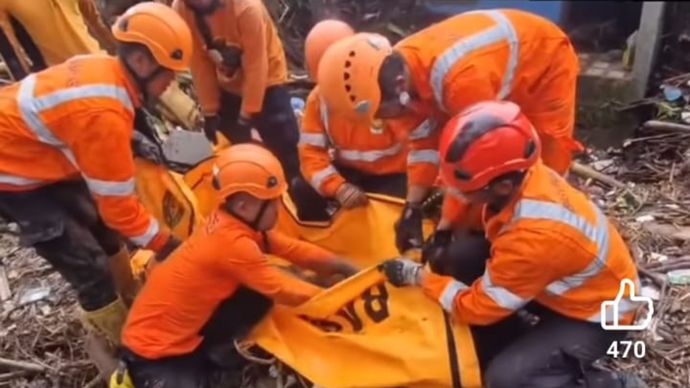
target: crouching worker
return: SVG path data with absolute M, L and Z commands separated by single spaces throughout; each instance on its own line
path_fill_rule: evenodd
M 472 325 L 486 386 L 494 388 L 587 387 L 644 387 L 635 376 L 592 369 L 592 363 L 604 355 L 612 342 L 624 338 L 625 332 L 603 330 L 602 320 L 612 323 L 612 310 L 601 316 L 601 302 L 616 299 L 623 278 L 640 285 L 635 264 L 623 240 L 614 226 L 588 197 L 571 186 L 557 173 L 543 164 L 540 158 L 540 141 L 532 125 L 515 104 L 510 102 L 483 102 L 471 106 L 448 122 L 442 133 L 440 147 L 441 175 L 444 185 L 461 195 L 470 203 L 483 205 L 486 241 L 455 241 L 446 256 L 450 277 L 427 272 L 420 264 L 406 259 L 394 259 L 386 262 L 381 266 L 389 280 L 396 286 L 412 285 L 421 287 L 427 295 L 436 300 L 459 322 Z M 619 324 L 632 324 L 636 307 L 627 294 L 619 305 Z M 523 323 L 524 311 L 537 315 L 538 323 Z
M 170 257 L 153 271 L 133 305 L 123 332 L 124 360 L 133 383 L 138 387 L 150 386 L 192 388 L 208 386 L 207 378 L 217 364 L 211 361 L 214 350 L 232 345 L 234 340 L 243 336 L 267 313 L 273 303 L 295 306 L 304 302 L 319 292 L 320 288 L 296 278 L 272 265 L 265 255 L 270 253 L 324 276 L 350 276 L 358 271 L 355 267 L 331 253 L 312 244 L 293 239 L 271 230 L 276 224 L 281 198 L 287 187 L 282 167 L 270 151 L 257 144 L 241 144 L 229 147 L 220 153 L 214 167 L 214 183 L 222 202 L 209 217 L 207 223 L 182 244 Z
M 161 95 L 177 72 L 187 68 L 192 48 L 191 32 L 182 19 L 170 8 L 160 4 L 146 2 L 130 8 L 112 28 L 119 45 L 118 56 L 88 55 L 75 57 L 63 63 L 29 75 L 16 83 L 0 89 L 0 214 L 18 224 L 21 230 L 21 243 L 35 248 L 38 254 L 49 262 L 75 290 L 88 327 L 117 344 L 126 316 L 126 300 L 133 298 L 136 288 L 129 264 L 129 256 L 121 241 L 123 235 L 135 245 L 156 251 L 161 259 L 177 245 L 178 241 L 153 218 L 136 197 L 134 183 L 134 165 L 130 143 L 133 133 L 134 109 L 141 105 L 144 97 Z
M 326 199 L 335 199 L 344 209 L 367 205 L 366 191 L 404 198 L 406 194 L 407 143 L 402 135 L 393 131 L 389 123 L 371 121 L 366 119 L 358 121 L 339 115 L 330 114 L 325 102 L 321 97 L 317 85 L 308 96 L 301 127 L 299 151 L 302 173 L 312 186 Z M 316 24 L 308 34 L 305 41 L 305 57 L 308 71 L 311 79 L 317 79 L 318 64 L 323 54 L 331 44 L 343 38 L 354 35 L 353 29 L 346 23 L 336 20 L 325 20 Z M 329 157 L 332 150 L 333 160 Z M 325 199 L 322 206 L 326 206 Z

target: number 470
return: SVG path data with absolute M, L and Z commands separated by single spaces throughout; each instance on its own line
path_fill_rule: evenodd
M 628 358 L 628 357 L 632 348 L 632 354 L 635 358 L 640 359 L 645 357 L 646 353 L 646 344 L 642 341 L 638 341 L 623 340 L 619 341 L 613 341 L 607 350 L 606 354 L 616 359 L 619 358 Z

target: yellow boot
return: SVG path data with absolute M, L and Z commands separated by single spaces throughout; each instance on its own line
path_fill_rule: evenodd
M 113 280 L 118 293 L 122 299 L 126 306 L 130 306 L 139 290 L 141 286 L 140 282 L 135 278 L 130 262 L 130 255 L 128 251 L 124 246 L 116 254 L 108 258 L 108 266 Z
M 91 359 L 100 371 L 102 377 L 107 381 L 118 366 L 118 362 L 115 356 L 115 348 L 120 342 L 120 336 L 126 320 L 127 314 L 127 308 L 119 297 L 116 301 L 98 310 L 92 311 L 82 311 L 81 319 L 87 330 L 87 336 L 85 339 L 85 348 Z

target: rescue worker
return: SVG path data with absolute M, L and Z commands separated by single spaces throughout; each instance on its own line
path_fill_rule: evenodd
M 137 290 L 137 285 L 132 276 L 127 249 L 121 243 L 121 236 L 127 237 L 134 245 L 156 251 L 160 261 L 180 243 L 149 214 L 134 194 L 134 164 L 130 147 L 135 110 L 147 96 L 156 96 L 164 91 L 177 72 L 187 69 L 192 49 L 191 32 L 183 20 L 168 6 L 146 2 L 130 8 L 111 29 L 119 44 L 117 57 L 102 55 L 88 55 L 75 57 L 62 64 L 29 75 L 18 82 L 0 89 L 0 214 L 20 225 L 22 245 L 31 246 L 59 272 L 76 292 L 86 325 L 115 344 L 119 342 L 121 328 L 126 317 L 126 302 L 130 302 Z
M 472 105 L 446 123 L 440 138 L 441 178 L 447 189 L 458 192 L 472 204 L 482 204 L 487 238 L 471 237 L 455 242 L 445 264 L 452 267 L 449 277 L 427 272 L 420 264 L 408 259 L 395 259 L 384 262 L 380 267 L 395 286 L 419 286 L 430 297 L 436 300 L 459 322 L 475 326 L 475 334 L 486 386 L 493 388 L 546 387 L 630 387 L 635 378 L 591 369 L 591 363 L 603 356 L 612 342 L 624 338 L 625 332 L 604 330 L 600 324 L 603 319 L 611 321 L 612 310 L 601 316 L 601 302 L 616 300 L 622 280 L 629 279 L 639 286 L 636 266 L 621 236 L 604 214 L 588 197 L 571 186 L 558 174 L 544 165 L 540 157 L 541 140 L 526 115 L 512 102 L 487 101 Z M 620 323 L 632 324 L 636 307 L 627 292 L 619 303 Z M 539 323 L 523 330 L 515 318 L 516 312 L 523 307 L 539 317 Z M 582 377 L 587 384 L 577 383 Z
M 296 278 L 272 265 L 265 255 L 270 253 L 325 276 L 337 275 L 350 276 L 358 271 L 355 267 L 331 253 L 312 244 L 288 237 L 272 229 L 276 225 L 280 200 L 287 187 L 282 167 L 276 157 L 261 145 L 249 143 L 229 146 L 219 154 L 214 166 L 214 186 L 218 191 L 220 205 L 209 217 L 204 227 L 198 229 L 163 263 L 153 272 L 135 301 L 123 331 L 124 358 L 134 386 L 141 387 L 153 386 L 191 388 L 208 386 L 208 378 L 214 366 L 213 350 L 241 337 L 266 314 L 273 303 L 294 306 L 306 301 L 319 292 L 320 288 Z
M 321 62 L 322 69 L 319 73 L 320 90 L 333 114 L 340 111 L 350 116 L 387 119 L 410 115 L 441 118 L 440 124 L 472 103 L 483 100 L 504 99 L 518 103 L 533 122 L 543 143 L 542 156 L 546 164 L 562 174 L 568 170 L 573 152 L 580 146 L 573 138 L 575 90 L 579 64 L 578 59 L 566 34 L 555 25 L 542 17 L 518 10 L 500 9 L 468 12 L 451 17 L 407 37 L 392 47 L 384 37 L 362 34 L 337 42 L 328 49 Z M 422 245 L 421 205 L 436 177 L 432 172 L 425 180 L 410 184 L 405 208 L 396 229 L 398 246 L 401 252 Z M 428 144 L 420 145 L 419 141 L 429 142 L 428 136 L 413 142 L 409 160 L 426 163 L 429 168 L 437 167 L 438 156 Z M 465 202 L 455 212 L 458 218 L 465 219 L 469 210 Z M 443 220 L 440 224 L 446 224 L 453 220 Z
M 251 130 L 255 128 L 263 141 L 278 157 L 286 171 L 291 196 L 296 205 L 299 218 L 305 220 L 311 219 L 310 202 L 320 196 L 307 185 L 303 184 L 310 191 L 304 192 L 303 188 L 295 190 L 305 178 L 301 177 L 297 147 L 299 131 L 287 87 L 287 65 L 283 47 L 270 15 L 261 0 L 174 0 L 173 6 L 192 28 L 195 45 L 191 66 L 193 81 L 204 117 L 205 133 L 211 142 L 216 143 L 218 130 L 233 144 L 252 141 Z
M 299 148 L 301 170 L 304 176 L 323 197 L 329 199 L 335 198 L 340 205 L 346 209 L 365 205 L 367 201 L 366 191 L 405 198 L 406 190 L 406 172 L 407 142 L 387 124 L 377 120 L 373 122 L 359 122 L 329 114 L 328 109 L 321 99 L 317 85 L 309 94 L 302 119 Z M 355 34 L 353 30 L 348 24 L 338 20 L 325 20 L 316 24 L 307 35 L 305 42 L 305 56 L 308 73 L 312 79 L 317 79 L 318 62 L 326 48 L 336 41 Z M 332 162 L 329 152 L 335 153 Z M 326 206 L 325 200 L 322 206 Z
M 109 30 L 103 23 L 93 0 L 38 0 L 31 2 L 16 0 L 3 0 L 0 4 L 0 12 L 6 13 L 11 23 L 0 24 L 3 31 L 12 32 L 17 38 L 20 47 L 14 49 L 13 56 L 21 56 L 24 51 L 29 58 L 32 66 L 26 66 L 19 72 L 15 72 L 15 79 L 20 79 L 30 72 L 39 71 L 49 66 L 57 65 L 76 55 L 115 52 L 116 43 Z M 156 108 L 168 119 L 188 129 L 194 129 L 200 121 L 198 109 L 193 100 L 180 89 L 177 82 L 171 82 L 170 86 L 158 99 Z M 160 150 L 148 138 L 138 138 L 133 144 L 138 155 L 157 162 L 161 160 Z M 137 127 L 142 133 L 150 129 L 144 115 L 137 111 Z M 117 8 L 120 15 L 129 7 Z M 140 1 L 127 1 L 133 5 Z M 146 152 L 154 148 L 156 153 Z

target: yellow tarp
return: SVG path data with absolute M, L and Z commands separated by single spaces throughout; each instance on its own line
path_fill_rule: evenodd
M 397 255 L 393 237 L 393 224 L 399 215 L 403 204 L 401 200 L 372 195 L 369 206 L 363 208 L 337 212 L 331 223 L 306 225 L 296 221 L 289 197 L 284 199 L 278 227 L 282 232 L 320 245 L 351 259 L 364 268 L 371 267 L 354 277 L 332 287 L 298 308 L 278 307 L 255 328 L 247 340 L 256 343 L 317 385 L 323 387 L 481 387 L 479 369 L 470 332 L 468 326 L 452 324 L 437 302 L 426 297 L 418 288 L 395 288 L 385 282 L 374 266 L 380 261 Z M 189 226 L 193 227 L 216 206 L 215 193 L 210 184 L 212 160 L 207 160 L 181 177 L 149 163 L 138 163 L 137 189 L 145 204 L 164 222 L 175 220 L 174 230 L 181 235 Z

